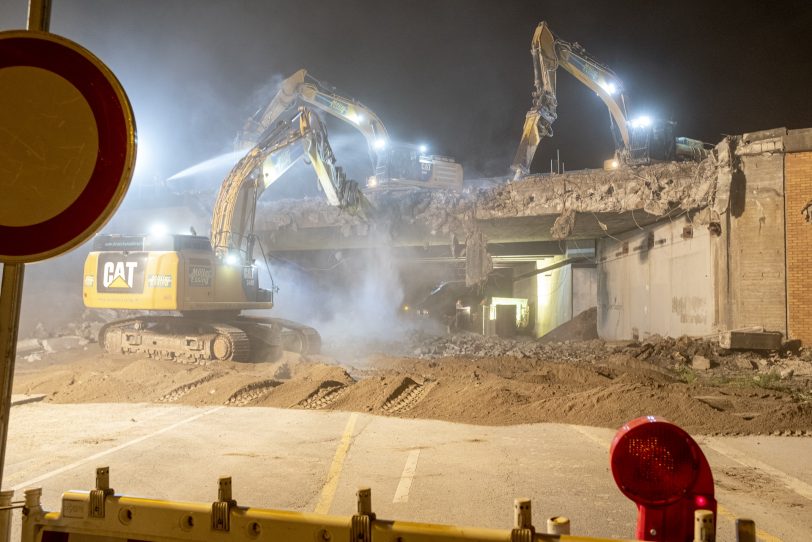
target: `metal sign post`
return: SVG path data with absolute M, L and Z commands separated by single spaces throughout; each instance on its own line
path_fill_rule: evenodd
M 23 285 L 24 264 L 13 264 L 3 265 L 2 282 L 0 289 L 0 350 L 2 368 L 0 375 L 0 436 L 0 487 L 2 487 L 3 474 L 10 410 L 19 318 Z
M 0 96 L 6 107 L 0 110 L 0 169 L 17 172 L 17 177 L 0 201 L 0 262 L 4 263 L 0 288 L 0 466 L 0 489 L 2 485 L 25 263 L 43 260 L 66 252 L 90 238 L 113 214 L 126 193 L 134 168 L 136 145 L 135 125 L 131 106 L 125 92 L 113 74 L 99 59 L 78 44 L 49 32 L 51 0 L 29 0 L 27 30 L 0 32 Z M 7 539 L 8 533 L 0 532 L 0 542 Z
M 0 374 L 0 489 L 2 487 L 12 391 L 14 370 L 24 274 L 24 263 L 5 263 L 3 267 L 2 280 L 0 287 L 0 352 L 2 367 Z M 49 31 L 50 18 L 50 0 L 30 0 L 27 30 Z M 8 533 L 0 533 L 5 538 Z

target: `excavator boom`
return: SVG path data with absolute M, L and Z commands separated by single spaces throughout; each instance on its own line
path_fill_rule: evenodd
M 393 144 L 383 123 L 375 112 L 358 101 L 342 95 L 301 69 L 282 82 L 277 93 L 267 105 L 246 122 L 237 139 L 237 148 L 247 148 L 257 143 L 260 137 L 288 112 L 302 107 L 323 112 L 350 125 L 364 136 L 374 172 L 366 184 L 370 188 L 382 188 L 394 186 L 407 187 L 458 189 L 462 186 L 463 173 L 461 165 L 447 157 L 429 155 L 417 145 Z
M 329 204 L 341 207 L 350 212 L 362 212 L 370 207 L 355 181 L 347 180 L 342 169 L 336 165 L 336 160 L 328 141 L 326 131 L 322 122 L 314 112 L 306 108 L 300 108 L 292 119 L 278 123 L 265 131 L 251 150 L 236 164 L 222 184 L 216 200 L 213 215 L 211 237 L 213 250 L 220 255 L 235 252 L 241 253 L 243 259 L 249 259 L 252 251 L 251 243 L 256 203 L 263 191 L 277 180 L 300 159 L 306 156 L 315 172 L 320 186 Z
M 266 106 L 246 122 L 237 139 L 237 146 L 241 148 L 256 144 L 260 135 L 273 126 L 278 119 L 291 109 L 295 109 L 302 105 L 308 105 L 325 112 L 343 121 L 357 129 L 366 139 L 370 155 L 375 162 L 376 151 L 389 137 L 385 127 L 374 111 L 357 101 L 338 94 L 308 74 L 305 69 L 301 69 L 282 82 L 276 95 Z

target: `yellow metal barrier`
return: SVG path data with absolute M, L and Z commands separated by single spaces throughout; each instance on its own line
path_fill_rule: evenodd
M 252 542 L 260 540 L 310 542 L 537 542 L 551 541 L 572 542 L 610 542 L 606 539 L 536 532 L 532 524 L 530 500 L 517 499 L 514 504 L 515 525 L 512 530 L 489 529 L 392 521 L 377 519 L 372 510 L 370 489 L 361 489 L 358 493 L 358 514 L 351 516 L 337 516 L 251 508 L 238 506 L 232 498 L 230 478 L 221 478 L 218 487 L 218 500 L 212 503 L 197 503 L 165 501 L 115 495 L 109 484 L 109 473 L 106 468 L 97 470 L 97 487 L 90 491 L 69 491 L 63 494 L 61 512 L 45 512 L 41 505 L 41 489 L 26 490 L 22 524 L 22 542 L 102 542 L 127 541 L 151 542 L 194 541 Z M 555 518 L 559 525 L 566 518 Z

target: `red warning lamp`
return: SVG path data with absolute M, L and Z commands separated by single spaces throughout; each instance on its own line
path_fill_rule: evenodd
M 699 446 L 685 431 L 661 418 L 650 416 L 644 416 L 627 423 L 615 435 L 610 452 L 610 462 L 613 476 L 621 492 L 637 504 L 638 518 L 635 536 L 641 540 L 667 542 L 692 542 L 694 533 L 694 512 L 701 509 L 712 511 L 715 521 L 717 504 L 715 499 L 712 474 L 707 461 Z

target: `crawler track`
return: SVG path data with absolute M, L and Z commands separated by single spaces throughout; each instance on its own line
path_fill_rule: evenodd
M 159 359 L 169 359 L 178 362 L 204 365 L 219 361 L 270 361 L 277 358 L 285 350 L 306 354 L 318 354 L 322 345 L 318 331 L 307 326 L 283 319 L 237 316 L 218 318 L 217 314 L 205 314 L 191 316 L 145 316 L 112 322 L 102 327 L 99 333 L 99 343 L 108 353 L 145 355 Z
M 436 383 L 432 381 L 427 381 L 422 384 L 415 381 L 407 377 L 389 397 L 384 404 L 382 408 L 385 412 L 392 414 L 402 413 L 409 410 L 422 400 L 425 396 Z
M 187 384 L 178 387 L 172 390 L 158 399 L 158 402 L 167 403 L 171 403 L 177 401 L 195 389 L 208 382 L 221 377 L 223 375 L 217 374 L 210 374 Z
M 349 386 L 335 381 L 328 381 L 321 384 L 318 389 L 311 394 L 305 399 L 296 404 L 295 407 L 314 410 L 324 409 L 328 407 L 348 391 Z
M 239 389 L 229 397 L 225 404 L 229 406 L 244 406 L 257 401 L 270 393 L 272 389 L 281 384 L 281 382 L 270 379 L 251 383 Z

